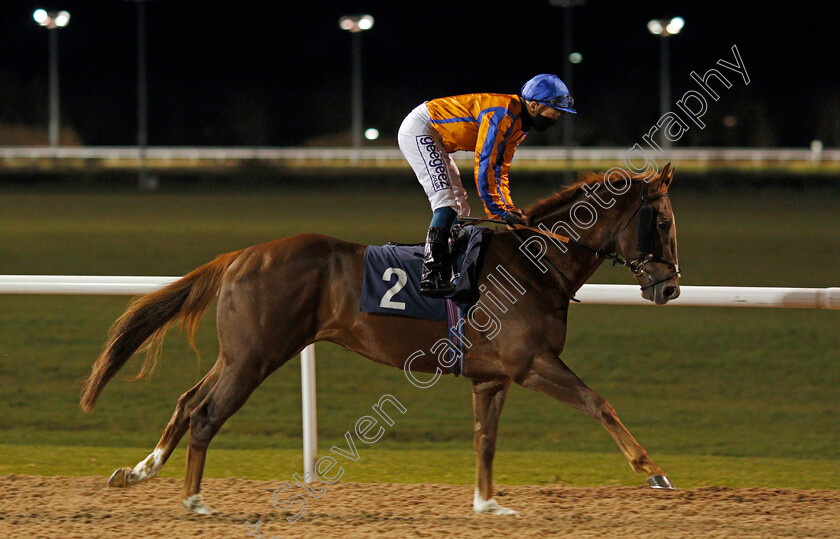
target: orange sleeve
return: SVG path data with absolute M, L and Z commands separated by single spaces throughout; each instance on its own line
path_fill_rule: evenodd
M 510 193 L 509 178 L 509 172 L 514 154 L 520 142 L 526 137 L 524 133 L 515 140 L 511 140 L 506 146 L 502 156 L 503 160 L 500 167 L 500 173 L 498 181 L 500 194 L 505 205 L 508 211 L 514 210 L 519 211 L 516 207 L 513 201 Z
M 510 140 L 510 135 L 513 130 L 514 117 L 506 107 L 489 107 L 482 110 L 479 115 L 479 128 L 475 153 L 475 176 L 479 195 L 483 202 L 488 216 L 506 217 L 509 210 L 515 209 L 510 196 L 508 174 L 513 154 L 519 141 Z

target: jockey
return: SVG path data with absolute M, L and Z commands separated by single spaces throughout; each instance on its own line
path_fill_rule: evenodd
M 458 216 L 467 217 L 470 212 L 459 171 L 450 154 L 457 150 L 473 151 L 475 155 L 474 171 L 478 192 L 488 217 L 519 225 L 526 221 L 524 214 L 514 205 L 510 195 L 508 173 L 515 150 L 531 128 L 541 131 L 553 125 L 564 112 L 574 113 L 573 100 L 566 85 L 555 75 L 540 74 L 525 83 L 518 95 L 479 93 L 434 99 L 417 106 L 400 125 L 398 140 L 400 148 L 424 189 L 431 204 L 433 214 L 426 240 L 420 289 L 421 294 L 433 297 L 444 297 L 453 291 L 448 241 L 451 227 Z

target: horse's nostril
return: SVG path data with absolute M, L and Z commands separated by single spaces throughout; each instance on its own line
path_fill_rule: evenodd
M 669 298 L 674 295 L 676 291 L 676 287 L 672 286 L 667 286 L 663 291 L 663 293 L 664 297 Z

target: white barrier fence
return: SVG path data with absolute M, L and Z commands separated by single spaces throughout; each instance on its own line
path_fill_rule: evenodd
M 742 307 L 764 307 L 783 308 L 840 309 L 840 287 L 818 288 L 754 287 L 700 286 L 682 286 L 680 297 L 668 304 L 674 306 Z M 135 295 L 149 293 L 175 281 L 181 277 L 158 276 L 73 276 L 51 275 L 0 275 L 0 294 Z M 636 305 L 653 305 L 641 297 L 637 285 L 585 284 L 575 295 L 584 304 Z
M 682 286 L 680 297 L 669 304 L 676 306 L 804 308 L 819 309 L 840 309 L 840 287 L 818 288 L 746 287 Z M 149 293 L 179 279 L 179 277 L 120 276 L 0 275 L 0 294 L 58 294 L 81 295 L 133 295 Z M 308 345 L 301 354 L 302 408 L 304 477 L 314 478 L 314 466 L 317 450 L 317 419 L 314 345 Z M 638 286 L 625 285 L 585 284 L 575 296 L 584 304 L 635 305 L 653 305 L 641 298 Z
M 408 169 L 401 151 L 395 145 L 388 147 L 351 148 L 347 147 L 149 147 L 142 151 L 137 147 L 0 147 L 0 172 L 54 174 L 74 171 L 78 173 L 135 172 L 144 166 L 155 173 L 190 173 L 237 174 L 252 175 L 254 166 L 281 174 L 291 171 L 331 169 L 384 172 L 388 170 L 404 172 Z M 840 148 L 825 148 L 815 145 L 811 148 L 793 148 L 679 147 L 666 150 L 655 157 L 660 164 L 671 161 L 681 170 L 707 173 L 717 171 L 774 171 L 799 175 L 805 173 L 818 175 L 825 181 L 831 182 L 840 166 Z M 606 170 L 631 158 L 626 147 L 529 147 L 517 151 L 517 170 L 537 172 L 592 170 Z M 468 152 L 456 152 L 453 156 L 458 165 L 470 169 L 473 156 Z
M 303 161 L 322 162 L 354 160 L 393 161 L 404 165 L 404 157 L 396 146 L 364 148 L 330 147 L 167 147 L 154 146 L 146 148 L 144 155 L 137 146 L 117 147 L 98 146 L 78 147 L 7 147 L 0 147 L 0 162 L 16 160 L 34 160 L 46 158 L 69 160 L 101 160 L 115 162 L 140 159 L 143 154 L 147 159 L 187 163 L 203 160 Z M 840 148 L 769 147 L 765 148 L 737 147 L 678 147 L 666 150 L 662 158 L 678 161 L 753 161 L 758 162 L 815 161 L 840 162 Z M 623 147 L 529 147 L 518 150 L 517 161 L 526 160 L 536 161 L 562 159 L 624 162 L 629 150 Z M 456 159 L 472 160 L 463 153 L 455 154 Z

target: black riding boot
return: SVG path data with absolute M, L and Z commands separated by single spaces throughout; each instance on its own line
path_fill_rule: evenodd
M 430 297 L 444 297 L 454 292 L 455 286 L 451 281 L 451 271 L 449 245 L 449 230 L 441 227 L 429 227 L 425 247 L 420 286 L 420 293 Z

